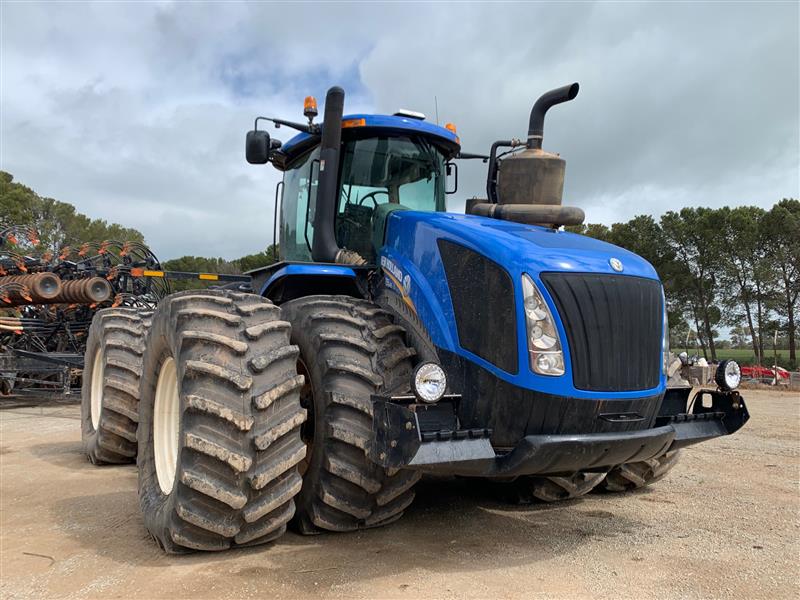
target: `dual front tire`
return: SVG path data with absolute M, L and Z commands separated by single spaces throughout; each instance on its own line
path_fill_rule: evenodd
M 392 390 L 406 392 L 412 369 L 413 351 L 404 344 L 403 329 L 394 324 L 389 314 L 369 303 L 347 297 L 312 297 L 288 303 L 279 309 L 265 298 L 222 291 L 180 293 L 166 298 L 155 313 L 143 360 L 138 438 L 139 497 L 146 528 L 165 551 L 175 553 L 193 550 L 222 550 L 232 547 L 265 543 L 282 535 L 291 519 L 300 532 L 347 531 L 386 524 L 399 518 L 414 498 L 413 486 L 420 477 L 416 472 L 384 470 L 367 459 L 366 450 L 372 431 L 371 394 Z
M 404 333 L 387 312 L 367 302 L 347 297 L 309 297 L 276 308 L 267 298 L 227 291 L 190 291 L 169 296 L 160 303 L 150 322 L 130 309 L 99 312 L 93 325 L 87 352 L 83 404 L 84 439 L 87 455 L 96 463 L 129 462 L 137 457 L 139 476 L 139 499 L 147 531 L 165 551 L 216 550 L 268 542 L 282 535 L 292 519 L 300 532 L 347 531 L 386 524 L 399 518 L 413 500 L 418 473 L 383 469 L 369 461 L 365 453 L 372 431 L 371 394 L 385 392 L 408 393 L 414 351 L 405 345 Z
M 282 535 L 295 513 L 294 498 L 303 484 L 297 468 L 307 452 L 299 431 L 307 416 L 298 399 L 304 379 L 295 372 L 298 350 L 289 340 L 290 325 L 281 318 L 280 310 L 267 300 L 254 295 L 212 291 L 179 293 L 165 299 L 156 310 L 144 357 L 138 437 L 139 499 L 146 527 L 158 544 L 167 552 L 178 553 L 193 550 L 219 550 L 268 542 Z

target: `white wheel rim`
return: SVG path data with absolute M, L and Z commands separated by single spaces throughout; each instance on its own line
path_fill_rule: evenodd
M 94 430 L 98 429 L 100 420 L 100 416 L 102 408 L 104 376 L 104 366 L 105 366 L 102 348 L 98 348 L 94 355 L 91 382 L 90 395 L 90 407 L 91 419 Z
M 157 479 L 162 492 L 166 495 L 172 492 L 176 471 L 178 452 L 180 413 L 180 402 L 177 381 L 177 369 L 174 359 L 170 357 L 162 363 L 157 382 L 154 405 L 153 428 L 154 451 Z

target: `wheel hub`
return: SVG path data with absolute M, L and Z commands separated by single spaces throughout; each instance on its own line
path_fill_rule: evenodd
M 298 471 L 301 476 L 304 476 L 310 465 L 313 450 L 314 428 L 314 412 L 313 389 L 310 376 L 309 371 L 302 359 L 298 359 L 297 364 L 297 373 L 304 376 L 304 383 L 300 391 L 300 402 L 302 407 L 306 409 L 307 413 L 307 418 L 301 427 L 301 437 L 306 446 L 306 453 L 305 457 L 298 465 Z
M 98 348 L 94 355 L 91 382 L 90 395 L 90 413 L 92 425 L 95 431 L 99 428 L 100 416 L 102 409 L 104 374 L 104 367 L 105 365 L 103 348 Z
M 168 357 L 163 363 L 160 369 L 156 387 L 153 421 L 153 437 L 156 472 L 160 490 L 166 495 L 170 494 L 173 488 L 176 473 L 180 427 L 180 400 L 177 381 L 177 368 L 173 357 Z

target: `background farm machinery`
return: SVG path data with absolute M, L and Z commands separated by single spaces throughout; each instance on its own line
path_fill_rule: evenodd
M 37 232 L 31 227 L 0 224 L 0 397 L 68 395 L 79 391 L 87 334 L 94 314 L 103 307 L 135 307 L 145 310 L 153 309 L 158 301 L 171 292 L 170 279 L 196 279 L 235 285 L 247 285 L 249 278 L 245 276 L 163 271 L 159 260 L 149 248 L 140 242 L 109 240 L 66 245 L 57 252 L 42 249 Z

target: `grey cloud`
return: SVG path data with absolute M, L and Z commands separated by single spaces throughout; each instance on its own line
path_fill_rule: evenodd
M 661 212 L 673 202 L 715 204 L 751 202 L 768 205 L 783 196 L 798 194 L 798 68 L 797 5 L 605 5 L 551 11 L 549 6 L 508 6 L 500 23 L 494 6 L 481 6 L 481 14 L 452 15 L 461 25 L 458 60 L 452 60 L 444 50 L 450 40 L 436 32 L 428 37 L 427 58 L 414 72 L 416 101 L 429 106 L 434 92 L 460 126 L 462 140 L 468 148 L 486 148 L 493 139 L 524 135 L 529 107 L 541 91 L 576 80 L 583 85 L 576 102 L 553 109 L 546 126 L 545 147 L 562 153 L 568 159 L 567 196 L 571 202 L 587 206 L 590 219 L 598 219 L 590 208 L 618 204 L 616 219 L 628 218 L 635 212 Z M 362 67 L 369 88 L 381 91 L 375 101 L 385 110 L 409 82 L 396 79 L 381 66 L 399 51 L 405 31 L 385 37 Z M 471 174 L 477 182 L 485 174 Z M 626 199 L 638 195 L 634 204 Z
M 257 113 L 299 117 L 302 96 L 341 82 L 349 85 L 348 110 L 391 112 L 400 107 L 422 110 L 433 119 L 436 95 L 441 121 L 455 121 L 466 150 L 486 152 L 492 140 L 524 135 L 530 105 L 543 90 L 576 80 L 583 86 L 576 102 L 553 109 L 546 126 L 545 148 L 563 153 L 568 162 L 565 201 L 585 207 L 589 220 L 608 222 L 685 205 L 770 204 L 784 196 L 799 196 L 798 4 L 432 4 L 428 5 L 150 4 L 47 4 L 3 5 L 1 166 L 41 193 L 74 203 L 82 212 L 138 227 L 160 255 L 201 254 L 232 257 L 261 249 L 272 239 L 272 194 L 279 175 L 272 169 L 250 167 L 243 161 L 243 136 Z M 461 199 L 483 194 L 485 167 L 476 163 L 462 166 Z

